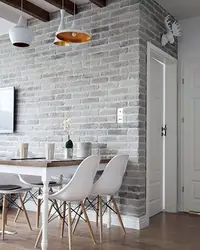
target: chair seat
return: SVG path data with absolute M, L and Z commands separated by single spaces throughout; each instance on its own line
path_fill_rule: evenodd
M 26 192 L 31 191 L 31 188 L 24 188 L 20 186 L 16 185 L 0 185 L 0 194 L 17 194 Z
M 15 185 L 0 185 L 0 190 L 9 191 L 10 190 L 21 189 L 21 186 Z

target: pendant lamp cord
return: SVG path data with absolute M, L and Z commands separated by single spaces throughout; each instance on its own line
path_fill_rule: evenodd
M 62 9 L 64 9 L 64 0 L 62 0 Z
M 23 12 L 23 0 L 21 0 L 21 12 Z
M 76 7 L 75 0 L 74 1 L 74 21 L 75 19 L 75 13 L 76 15 L 75 11 Z

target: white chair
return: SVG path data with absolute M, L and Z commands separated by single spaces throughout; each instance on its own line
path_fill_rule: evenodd
M 30 188 L 30 190 L 24 193 L 22 200 L 25 205 L 29 200 L 33 200 L 37 207 L 36 216 L 36 226 L 38 229 L 39 225 L 40 216 L 41 204 L 41 200 L 37 197 L 42 194 L 43 182 L 42 184 L 41 178 L 39 178 L 36 176 L 28 176 L 18 175 L 20 181 L 26 186 Z M 49 188 L 50 192 L 53 192 L 53 188 L 61 186 L 63 184 L 52 181 L 49 184 Z M 20 207 L 17 211 L 14 221 L 15 222 L 17 222 L 17 220 L 20 214 L 21 210 Z M 31 190 L 35 190 L 34 192 Z
M 125 235 L 125 233 L 126 233 L 120 213 L 115 198 L 114 200 L 114 195 L 118 192 L 121 186 L 122 182 L 126 169 L 129 157 L 128 155 L 117 155 L 109 161 L 103 173 L 98 180 L 94 183 L 90 196 L 96 197 L 97 203 L 97 208 L 95 209 L 97 213 L 97 222 L 99 216 L 100 220 L 100 242 L 102 242 L 103 234 L 103 215 L 102 208 L 106 206 L 106 209 L 110 209 L 116 213 L 118 217 L 121 227 Z M 111 198 L 109 202 L 104 202 L 102 198 L 102 196 L 110 196 Z M 74 227 L 73 232 L 75 232 L 77 225 L 79 221 L 80 217 L 79 217 Z M 88 200 L 92 208 L 96 207 Z M 111 201 L 112 201 L 114 207 L 113 209 L 110 205 Z
M 59 191 L 53 194 L 49 195 L 49 198 L 52 203 L 49 212 L 49 216 L 53 206 L 56 211 L 56 207 L 54 205 L 54 200 L 58 200 L 63 201 L 63 205 L 64 207 L 63 211 L 58 211 L 60 215 L 63 213 L 62 218 L 63 218 L 62 225 L 62 235 L 63 237 L 66 212 L 66 202 L 68 205 L 68 230 L 69 246 L 69 250 L 73 249 L 72 248 L 72 222 L 71 211 L 75 211 L 71 206 L 71 202 L 80 202 L 82 210 L 89 228 L 89 231 L 93 241 L 95 244 L 95 240 L 91 225 L 84 207 L 84 201 L 88 196 L 92 190 L 94 178 L 98 168 L 100 161 L 100 156 L 90 156 L 83 160 L 79 166 L 74 175 L 68 184 Z M 37 247 L 42 235 L 42 227 L 35 244 L 35 247 Z M 39 198 L 42 199 L 41 195 Z
M 30 188 L 24 188 L 17 185 L 0 185 L 0 193 L 2 196 L 1 200 L 3 201 L 2 210 L 2 238 L 4 241 L 5 230 L 5 226 L 7 223 L 7 216 L 8 206 L 8 202 L 13 206 L 19 208 L 18 203 L 17 205 L 16 201 L 18 197 L 21 204 L 20 211 L 22 210 L 25 214 L 26 219 L 29 227 L 31 231 L 33 231 L 32 230 L 29 218 L 23 202 L 22 200 L 22 196 L 21 195 L 25 192 L 31 191 L 30 190 Z M 11 195 L 12 195 L 15 194 L 15 198 L 12 198 Z

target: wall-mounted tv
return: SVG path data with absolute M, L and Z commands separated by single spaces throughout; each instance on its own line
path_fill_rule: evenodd
M 14 87 L 10 87 L 6 88 L 0 88 L 0 133 L 13 133 L 14 131 L 14 103 L 15 95 L 14 97 L 15 92 Z

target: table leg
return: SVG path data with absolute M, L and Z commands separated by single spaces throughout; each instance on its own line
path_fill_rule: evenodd
M 111 228 L 112 221 L 111 216 L 111 211 L 108 207 L 107 213 L 108 215 L 107 228 Z M 110 201 L 111 197 L 112 196 L 107 196 L 107 202 Z M 111 204 L 110 205 L 111 207 Z
M 43 179 L 42 177 L 43 185 L 43 206 L 42 223 L 42 236 L 41 249 L 43 250 L 47 250 L 48 246 L 48 204 L 49 186 L 49 180 L 47 180 L 46 175 Z

